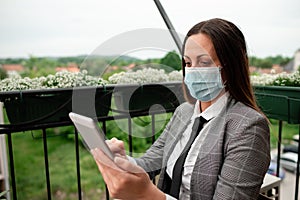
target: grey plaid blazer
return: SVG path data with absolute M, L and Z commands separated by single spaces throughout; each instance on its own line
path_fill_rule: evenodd
M 193 171 L 191 182 L 191 199 L 196 200 L 207 200 L 216 199 L 225 200 L 229 199 L 234 200 L 253 200 L 258 198 L 260 188 L 263 182 L 264 176 L 268 168 L 270 161 L 269 131 L 268 122 L 261 114 L 249 107 L 231 98 L 218 116 L 211 120 L 209 127 L 205 129 L 206 134 L 201 133 L 200 137 L 205 137 L 200 149 Z M 169 157 L 177 142 L 183 133 L 193 113 L 194 105 L 187 103 L 182 103 L 176 110 L 173 116 L 167 125 L 163 133 L 141 158 L 136 159 L 137 164 L 146 170 L 152 178 L 161 172 L 158 185 L 161 189 L 165 173 L 165 167 Z

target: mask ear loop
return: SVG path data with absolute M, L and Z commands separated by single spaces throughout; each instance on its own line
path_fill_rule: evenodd
M 227 82 L 227 80 L 223 81 L 223 79 L 221 75 L 222 83 L 225 89 Z M 224 68 L 221 66 L 216 66 L 219 67 L 219 70 L 221 74 L 221 70 Z

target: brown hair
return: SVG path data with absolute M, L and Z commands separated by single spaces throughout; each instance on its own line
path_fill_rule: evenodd
M 184 41 L 182 51 L 183 56 L 186 42 L 189 37 L 196 34 L 200 33 L 205 34 L 210 38 L 214 46 L 217 55 L 220 61 L 222 68 L 222 76 L 226 77 L 227 82 L 225 88 L 235 100 L 239 101 L 252 108 L 260 112 L 261 112 L 256 103 L 252 87 L 250 83 L 249 67 L 246 44 L 244 36 L 237 26 L 230 22 L 219 18 L 216 18 L 201 22 L 192 27 L 187 34 Z M 183 82 L 183 87 L 186 99 L 191 103 L 193 103 L 196 101 L 190 94 L 185 84 Z M 185 74 L 184 70 L 185 64 L 184 59 L 182 57 L 182 65 L 183 77 Z

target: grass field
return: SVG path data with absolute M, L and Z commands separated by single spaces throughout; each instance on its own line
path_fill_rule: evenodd
M 43 151 L 43 142 L 40 132 L 36 131 L 31 133 L 32 132 L 17 133 L 13 135 L 14 156 L 15 164 L 16 182 L 18 194 L 18 199 L 23 199 L 40 200 L 47 199 L 47 195 Z M 51 190 L 53 199 L 78 199 L 77 188 L 76 166 L 75 159 L 75 147 L 74 142 L 65 135 L 57 135 L 53 129 L 48 131 L 47 145 L 48 145 L 49 166 L 51 186 Z M 92 157 L 84 147 L 80 146 L 80 162 L 81 176 L 82 192 L 84 199 L 99 199 L 99 197 L 103 195 L 104 187 L 102 178 Z
M 299 125 L 295 124 L 288 124 L 287 122 L 283 122 L 282 131 L 282 140 L 281 144 L 284 145 L 290 144 L 293 138 L 291 138 L 295 135 L 298 135 L 300 130 L 298 129 L 300 128 Z M 272 120 L 271 118 L 270 123 L 270 133 L 271 139 L 270 144 L 271 142 L 271 148 L 275 148 L 277 147 L 278 139 L 279 126 L 278 125 L 278 120 Z

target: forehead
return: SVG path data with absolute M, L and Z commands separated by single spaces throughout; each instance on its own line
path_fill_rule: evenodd
M 216 56 L 215 50 L 213 44 L 211 40 L 207 35 L 200 33 L 199 33 L 189 37 L 186 42 L 184 51 L 185 55 L 185 56 L 192 57 L 197 56 L 203 54 L 208 54 L 210 57 L 215 58 Z

